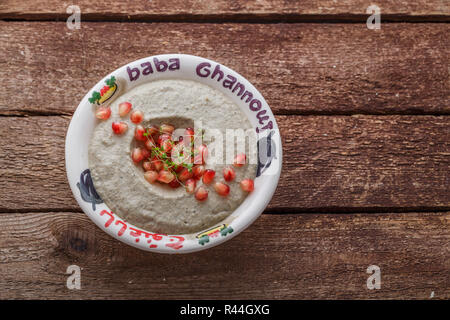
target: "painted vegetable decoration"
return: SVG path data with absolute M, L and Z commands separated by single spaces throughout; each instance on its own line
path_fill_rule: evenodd
M 110 78 L 105 81 L 106 85 L 101 88 L 100 92 L 96 91 L 93 91 L 92 96 L 87 100 L 92 104 L 94 104 L 101 105 L 113 96 L 117 89 L 116 79 L 114 76 L 110 76 L 112 77 Z
M 232 233 L 234 231 L 232 227 L 227 225 L 228 224 L 222 224 L 222 225 L 215 227 L 212 228 L 201 233 L 196 236 L 200 245 L 204 245 L 209 242 L 211 237 L 217 237 L 219 234 L 224 237 L 225 236 Z

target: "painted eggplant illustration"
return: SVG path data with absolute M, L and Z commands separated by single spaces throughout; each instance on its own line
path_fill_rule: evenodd
M 259 139 L 257 143 L 258 163 L 256 177 L 258 177 L 266 170 L 271 166 L 272 159 L 276 158 L 276 144 L 272 141 L 272 137 L 274 133 L 273 129 L 268 135 Z
M 89 168 L 87 169 L 80 174 L 80 182 L 76 184 L 80 191 L 81 198 L 86 202 L 91 203 L 94 211 L 96 210 L 96 204 L 104 203 L 103 202 L 103 201 L 96 191 L 94 187 Z

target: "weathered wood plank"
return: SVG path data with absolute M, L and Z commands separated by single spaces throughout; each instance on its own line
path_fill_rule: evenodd
M 367 214 L 275 215 L 262 215 L 252 226 L 232 240 L 212 249 L 188 255 L 165 255 L 143 252 L 123 244 L 107 235 L 93 224 L 84 214 L 51 212 L 0 215 L 0 299 L 14 298 L 27 299 L 59 298 L 108 299 L 328 299 L 428 299 L 432 293 L 436 299 L 450 299 L 449 257 L 450 233 L 450 213 Z M 73 264 L 81 267 L 81 290 L 67 290 L 65 269 Z M 365 284 L 369 275 L 365 272 L 371 264 L 381 268 L 381 290 L 368 290 Z
M 277 192 L 269 206 L 269 210 L 280 212 L 292 210 L 301 211 L 344 211 L 429 210 L 447 210 L 450 206 L 450 116 L 277 116 L 283 140 L 284 160 L 282 174 Z M 69 117 L 37 117 L 0 117 L 0 173 L 2 184 L 0 191 L 0 211 L 79 210 L 66 181 L 64 158 L 64 143 Z
M 0 77 L 3 81 L 0 93 L 0 114 L 72 114 L 84 94 L 102 77 L 116 68 L 136 59 L 155 54 L 177 52 L 199 55 L 215 60 L 236 70 L 250 80 L 263 94 L 276 114 L 450 114 L 448 51 L 449 24 L 385 24 L 380 31 L 368 30 L 365 25 L 353 24 L 207 24 L 83 23 L 80 30 L 70 31 L 63 22 L 0 22 Z
M 295 207 L 305 208 L 399 208 L 442 207 L 446 208 L 450 206 L 450 117 L 434 117 L 394 116 L 386 117 L 364 116 L 340 117 L 280 117 L 280 123 L 285 160 L 283 164 L 283 176 L 271 208 L 287 206 L 291 203 L 295 203 Z
M 78 5 L 81 10 L 83 19 L 99 20 L 150 21 L 203 21 L 207 20 L 220 21 L 228 20 L 239 21 L 271 21 L 275 20 L 290 21 L 299 21 L 325 19 L 363 21 L 367 19 L 366 9 L 371 3 L 361 0 L 348 0 L 342 1 L 324 0 L 316 1 L 312 0 L 290 1 L 265 0 L 235 1 L 162 0 L 111 1 L 99 0 L 94 2 L 85 0 L 80 0 L 69 3 L 62 3 L 56 0 L 45 1 L 41 0 L 26 1 L 12 0 L 4 0 L 0 6 L 0 18 L 17 19 L 63 19 L 67 17 L 66 8 L 70 5 Z M 400 2 L 393 0 L 388 0 L 378 4 L 382 14 L 383 19 L 404 21 L 433 19 L 447 21 L 450 14 L 450 7 L 448 2 L 440 0 L 405 2 Z

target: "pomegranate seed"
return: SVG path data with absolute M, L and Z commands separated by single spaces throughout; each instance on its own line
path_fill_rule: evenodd
M 125 133 L 127 131 L 128 127 L 128 125 L 124 122 L 113 122 L 112 125 L 112 129 L 114 133 L 119 135 Z
M 226 184 L 221 182 L 217 182 L 214 184 L 214 188 L 217 193 L 222 196 L 227 196 L 230 192 L 230 187 Z
M 195 198 L 199 201 L 203 201 L 206 200 L 208 196 L 208 193 L 207 189 L 202 186 L 201 186 L 196 190 L 195 194 Z
M 157 134 L 158 132 L 159 134 L 159 128 L 157 126 L 153 125 L 151 125 L 148 129 L 148 134 L 153 135 Z
M 159 181 L 167 184 L 173 181 L 175 178 L 174 174 L 169 171 L 165 170 L 161 170 L 157 179 Z
M 153 168 L 157 171 L 158 171 L 158 172 L 162 170 L 164 166 L 164 163 L 160 160 L 153 160 L 152 163 Z
M 203 145 L 200 145 L 198 149 L 199 149 L 199 153 L 202 157 L 202 161 L 203 163 L 205 162 L 208 155 L 208 149 L 206 145 L 205 144 L 201 144 Z
M 142 111 L 138 110 L 134 110 L 130 115 L 130 119 L 132 123 L 139 124 L 141 122 L 142 122 L 144 115 Z
M 147 159 L 149 158 L 151 154 L 149 150 L 142 148 L 141 147 L 143 159 Z
M 194 136 L 195 132 L 194 133 L 194 129 L 189 127 L 190 128 L 186 128 L 185 131 L 185 136 Z
M 145 130 L 143 126 L 139 125 L 137 125 L 135 129 L 134 136 L 136 140 L 141 141 L 145 141 L 147 139 L 145 135 L 144 137 Z
M 102 106 L 98 108 L 96 112 L 96 117 L 101 120 L 106 120 L 110 117 L 111 113 L 111 111 L 110 107 L 106 107 Z
M 186 128 L 184 134 L 184 135 L 186 138 L 185 145 L 189 145 L 193 140 L 194 142 L 194 137 L 195 133 L 193 128 Z
M 153 150 L 151 149 L 155 147 L 155 144 L 153 140 L 152 139 L 148 139 L 145 141 L 145 145 L 148 150 Z
M 205 169 L 202 180 L 204 184 L 210 184 L 214 178 L 215 174 L 215 171 L 210 169 L 207 169 L 206 171 Z
M 191 172 L 186 168 L 184 168 L 180 173 L 178 176 L 181 181 L 184 181 L 189 179 L 193 177 L 193 173 L 191 170 Z
M 187 181 L 186 179 L 185 186 L 186 192 L 192 194 L 194 193 L 196 186 L 196 181 L 193 179 L 188 179 Z
M 195 153 L 194 159 L 194 163 L 197 164 L 204 164 L 206 159 L 208 155 L 208 149 L 206 145 L 204 144 L 203 144 L 199 146 Z
M 225 167 L 223 170 L 223 176 L 226 182 L 227 180 L 228 182 L 234 180 L 236 175 L 234 169 L 231 167 Z
M 236 167 L 242 167 L 246 162 L 246 155 L 243 153 L 239 154 L 235 157 L 235 159 L 233 165 Z
M 159 175 L 159 173 L 155 171 L 146 171 L 144 174 L 144 178 L 150 183 L 154 183 L 157 179 Z
M 160 131 L 163 133 L 172 134 L 175 129 L 175 127 L 169 124 L 162 124 L 160 127 Z
M 251 179 L 245 179 L 241 181 L 240 185 L 242 189 L 243 190 L 247 192 L 252 192 L 254 189 L 254 181 Z
M 194 178 L 199 179 L 203 176 L 205 169 L 206 168 L 202 165 L 195 165 L 192 170 L 194 177 Z
M 131 157 L 134 162 L 137 163 L 143 160 L 144 159 L 144 155 L 143 150 L 145 149 L 138 148 L 134 148 L 131 153 Z
M 131 110 L 132 108 L 132 104 L 128 102 L 123 102 L 119 104 L 119 115 L 122 117 L 126 116 Z
M 167 134 L 163 134 L 159 136 L 157 141 L 159 146 L 161 146 L 162 145 L 164 141 L 169 140 L 171 140 L 171 135 Z
M 203 145 L 200 145 L 198 149 L 200 153 L 202 153 L 205 158 L 208 154 L 208 150 L 206 145 L 205 144 L 201 144 Z
M 180 182 L 177 180 L 175 179 L 169 183 L 169 186 L 173 188 L 177 188 L 181 186 Z
M 177 172 L 175 173 L 180 173 L 184 168 L 184 167 L 180 165 L 176 165 L 173 167 L 173 171 Z
M 163 141 L 162 140 L 161 147 L 162 151 L 166 152 L 166 153 L 170 151 L 171 151 L 172 147 L 172 142 L 173 144 L 172 140 L 168 139 Z
M 144 161 L 142 165 L 145 172 L 146 171 L 152 171 L 152 163 L 149 161 Z

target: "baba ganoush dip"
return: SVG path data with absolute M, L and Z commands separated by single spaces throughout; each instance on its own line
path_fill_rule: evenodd
M 93 182 L 97 193 L 113 212 L 129 223 L 149 231 L 167 234 L 184 234 L 197 232 L 210 227 L 220 222 L 232 213 L 244 200 L 248 194 L 240 188 L 239 184 L 243 179 L 255 179 L 257 165 L 254 161 L 235 169 L 236 179 L 225 183 L 230 187 L 229 194 L 225 197 L 216 193 L 212 184 L 203 186 L 209 191 L 207 201 L 199 201 L 191 194 L 186 192 L 185 188 L 174 188 L 158 183 L 149 183 L 144 177 L 143 166 L 132 161 L 130 154 L 136 145 L 134 131 L 136 125 L 130 121 L 130 116 L 120 117 L 118 107 L 121 102 L 129 102 L 136 109 L 142 111 L 144 115 L 142 125 L 147 126 L 168 123 L 177 128 L 194 127 L 194 121 L 201 121 L 207 143 L 209 129 L 210 131 L 219 129 L 226 141 L 226 129 L 240 129 L 252 131 L 252 126 L 243 112 L 227 97 L 219 91 L 196 81 L 172 79 L 152 81 L 134 88 L 120 96 L 110 105 L 111 115 L 106 121 L 99 121 L 94 130 L 89 146 L 89 165 Z M 223 181 L 223 168 L 232 166 L 224 160 L 216 163 L 205 162 L 205 168 L 215 170 L 215 181 Z M 245 153 L 249 159 L 256 159 L 256 141 L 251 138 L 245 144 Z M 111 130 L 112 122 L 122 121 L 127 123 L 129 129 L 119 136 Z M 197 189 L 203 184 L 201 179 L 196 182 Z M 234 150 L 238 149 L 234 141 Z M 226 150 L 222 150 L 225 159 Z M 224 141 L 224 148 L 228 145 Z

